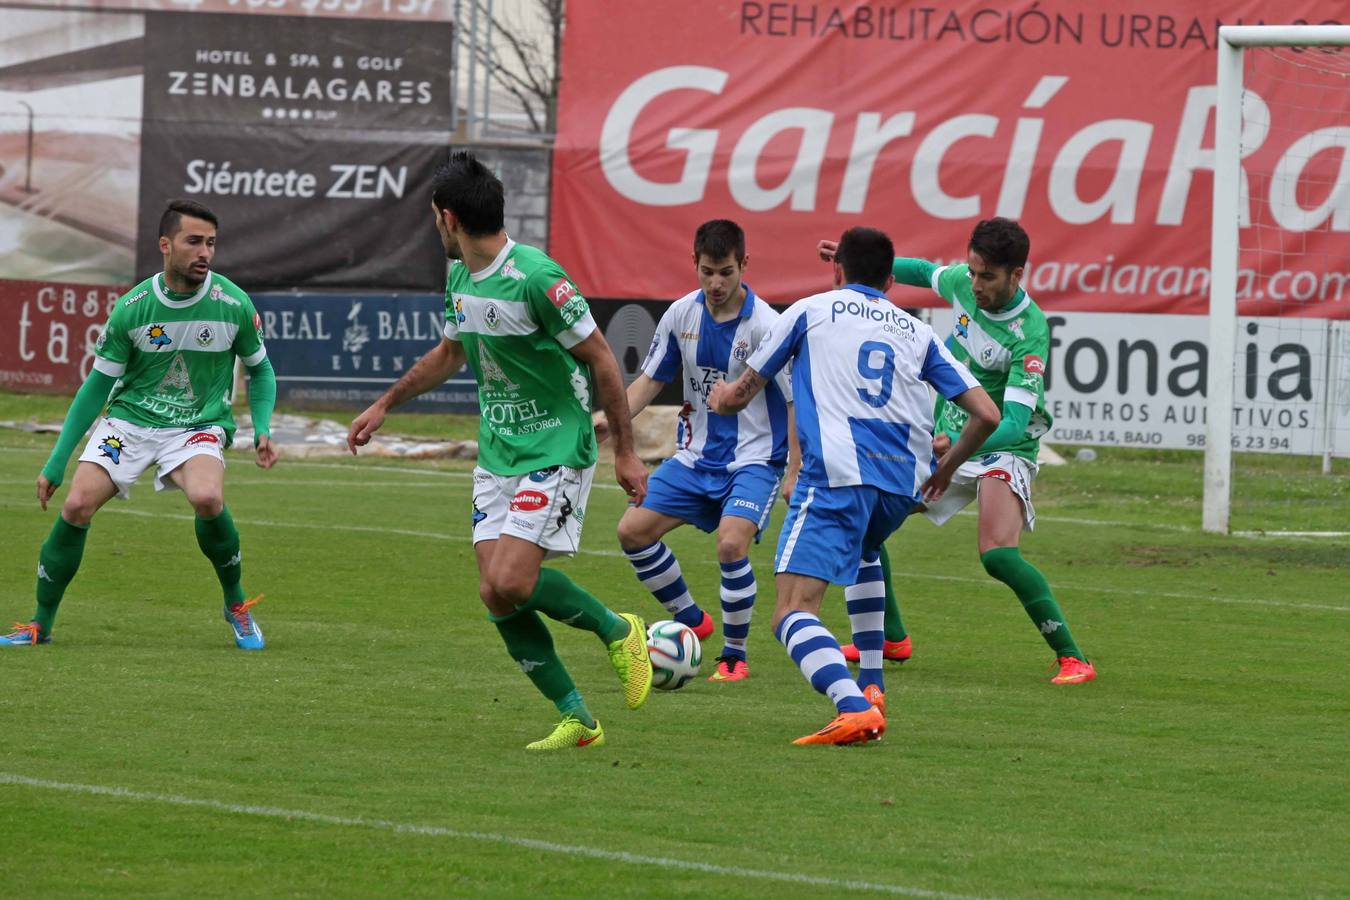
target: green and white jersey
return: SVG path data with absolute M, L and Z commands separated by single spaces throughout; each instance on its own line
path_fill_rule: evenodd
M 479 465 L 496 475 L 515 475 L 559 465 L 582 469 L 594 464 L 598 455 L 591 417 L 592 378 L 589 368 L 567 352 L 596 330 L 588 304 L 560 266 L 539 249 L 509 240 L 489 267 L 472 274 L 461 260 L 452 264 L 447 280 L 445 338 L 463 343 L 470 368 L 478 384 L 480 411 Z
M 1041 437 L 1049 430 L 1052 420 L 1045 407 L 1044 376 L 1049 353 L 1049 332 L 1045 316 L 1032 299 L 1020 287 L 1010 306 L 996 313 L 979 309 L 972 290 L 968 264 L 940 266 L 925 261 L 896 259 L 893 269 L 897 279 L 909 284 L 918 271 L 927 276 L 930 287 L 953 306 L 955 321 L 953 331 L 946 343 L 958 360 L 964 363 L 1002 411 L 1005 403 L 1018 403 L 1032 410 L 1028 425 L 1020 438 L 1007 445 L 989 449 L 1008 452 L 1035 462 Z M 959 406 L 939 400 L 935 430 L 948 434 L 954 442 L 969 416 Z
M 229 402 L 236 356 L 252 367 L 266 358 L 261 321 L 248 295 L 225 277 L 210 271 L 198 291 L 186 296 L 168 293 L 162 273 L 145 280 L 120 297 L 96 343 L 94 369 L 119 379 L 112 392 L 108 414 L 140 426 L 173 428 L 219 425 L 226 431 L 228 446 L 236 429 Z

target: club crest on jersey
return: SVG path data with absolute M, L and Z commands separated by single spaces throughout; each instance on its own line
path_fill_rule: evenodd
M 212 330 L 209 325 L 203 324 L 196 335 L 196 340 L 199 346 L 206 347 L 210 346 L 213 340 L 214 335 Z
M 172 343 L 172 339 L 168 335 L 164 326 L 159 324 L 150 325 L 146 332 L 150 344 L 156 348 L 165 347 Z
M 125 445 L 119 437 L 111 435 L 104 438 L 97 448 L 103 456 L 110 459 L 114 465 L 120 465 L 120 457 L 125 449 Z
M 981 350 L 980 354 L 981 362 L 987 366 L 992 362 L 995 354 L 995 347 L 991 344 L 986 344 Z
M 513 496 L 510 506 L 510 511 L 523 511 L 527 512 L 540 510 L 549 503 L 549 498 L 543 493 L 536 490 L 527 489 L 518 492 Z
M 971 321 L 969 315 L 963 312 L 958 317 L 955 324 L 955 330 L 958 335 L 962 337 L 969 337 L 968 327 Z
M 195 433 L 188 437 L 184 444 L 185 447 L 204 443 L 215 444 L 219 444 L 219 438 L 213 433 L 209 431 L 200 431 Z
M 500 321 L 501 317 L 497 307 L 493 302 L 489 301 L 486 305 L 484 312 L 484 322 L 490 328 L 495 329 Z
M 748 341 L 741 339 L 736 342 L 732 351 L 732 357 L 738 361 L 742 361 L 746 360 L 749 354 L 748 345 Z

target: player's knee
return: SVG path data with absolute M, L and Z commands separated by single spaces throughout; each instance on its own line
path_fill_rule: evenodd
M 72 489 L 62 506 L 61 515 L 64 520 L 72 525 L 83 526 L 88 525 L 99 507 L 90 496 Z
M 197 516 L 201 518 L 214 518 L 220 515 L 224 508 L 223 495 L 214 492 L 191 493 L 187 497 Z
M 717 554 L 719 562 L 724 563 L 735 562 L 745 558 L 748 552 L 748 541 L 738 536 L 724 536 L 719 534 L 717 541 Z
M 490 576 L 489 590 L 494 600 L 490 604 L 485 596 L 484 601 L 495 614 L 502 614 L 494 609 L 494 605 L 502 608 L 507 612 L 528 602 L 533 594 L 534 588 L 537 582 L 537 572 L 519 571 L 493 571 Z
M 649 536 L 634 516 L 626 513 L 620 520 L 617 527 L 617 536 L 621 547 L 627 550 L 632 550 L 642 548 L 654 543 L 656 539 Z

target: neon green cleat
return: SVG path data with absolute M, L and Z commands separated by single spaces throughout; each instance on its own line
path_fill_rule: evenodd
M 642 619 L 634 614 L 623 613 L 619 615 L 630 624 L 630 633 L 622 639 L 607 645 L 610 660 L 624 687 L 625 699 L 628 707 L 635 710 L 644 703 L 650 692 L 652 681 L 652 667 L 646 644 L 646 630 Z
M 531 751 L 547 751 L 567 749 L 573 747 L 601 746 L 606 742 L 601 724 L 597 719 L 595 729 L 588 728 L 574 716 L 567 715 L 546 738 L 527 744 L 525 749 Z

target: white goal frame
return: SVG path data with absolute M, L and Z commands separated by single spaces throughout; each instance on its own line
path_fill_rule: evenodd
M 1217 92 L 1209 316 L 1210 332 L 1207 380 L 1207 414 L 1202 527 L 1206 532 L 1229 533 L 1232 481 L 1232 451 L 1235 362 L 1237 338 L 1237 282 L 1239 259 L 1240 148 L 1245 47 L 1350 46 L 1350 26 L 1221 26 L 1217 44 Z

